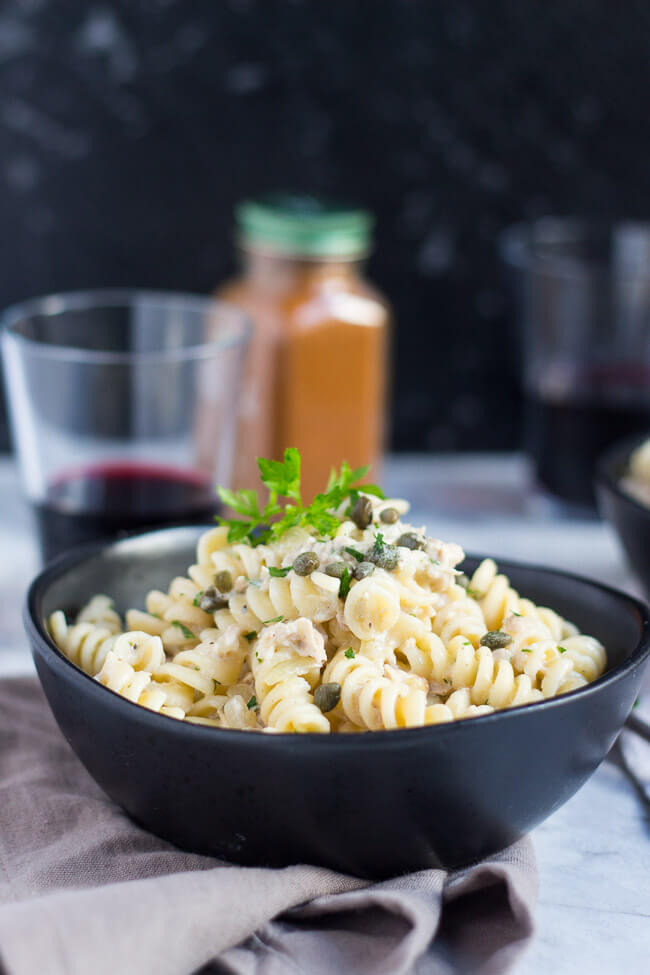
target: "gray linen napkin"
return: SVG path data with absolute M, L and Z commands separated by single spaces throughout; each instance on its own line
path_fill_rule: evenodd
M 537 884 L 534 856 L 528 840 L 499 855 L 453 875 L 430 869 L 377 884 L 303 864 L 283 869 L 244 868 L 178 850 L 134 825 L 95 785 L 60 734 L 36 681 L 25 678 L 0 682 L 0 971 L 5 975 L 116 975 L 186 975 L 198 971 L 236 975 L 325 975 L 329 973 L 446 975 L 459 972 L 497 973 L 509 967 L 531 937 Z

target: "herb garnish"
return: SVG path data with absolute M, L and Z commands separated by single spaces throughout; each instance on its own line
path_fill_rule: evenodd
M 255 639 L 257 638 L 257 632 L 255 631 L 250 631 L 244 634 L 243 633 L 244 638 L 250 643 L 251 642 Z
M 559 646 L 557 648 L 560 653 L 564 653 L 567 652 L 567 648 L 557 645 Z
M 181 622 L 177 620 L 172 621 L 172 625 L 177 628 L 181 631 L 183 636 L 187 639 L 196 639 L 195 635 L 191 629 L 190 629 Z
M 365 557 L 360 551 L 350 546 L 346 546 L 344 550 L 349 554 L 353 556 L 358 562 L 364 561 Z
M 513 610 L 512 613 L 512 615 L 519 617 L 523 616 L 522 615 L 522 614 L 517 612 Z
M 203 589 L 196 594 L 196 595 L 193 600 L 193 606 L 198 607 L 200 606 L 200 602 L 203 595 Z
M 277 617 L 265 620 L 262 621 L 264 625 L 278 623 L 283 621 L 285 616 L 281 615 L 277 616 Z
M 339 594 L 339 598 L 345 600 L 349 592 L 352 576 L 350 570 L 346 567 L 343 571 L 340 579 Z
M 216 693 L 218 685 L 219 686 L 221 686 L 219 681 L 215 679 L 212 679 L 213 691 L 213 693 Z
M 481 595 L 479 591 L 471 588 L 470 586 L 466 587 L 466 591 L 468 595 L 471 598 L 478 599 Z
M 284 577 L 291 571 L 291 565 L 284 568 L 277 568 L 269 565 L 268 569 L 270 576 L 275 578 Z
M 221 487 L 217 489 L 220 499 L 241 518 L 216 518 L 219 524 L 228 526 L 228 541 L 232 543 L 244 541 L 256 545 L 275 540 L 293 527 L 311 528 L 318 536 L 333 537 L 340 526 L 340 519 L 333 513 L 346 498 L 358 497 L 359 491 L 381 495 L 380 489 L 373 485 L 352 486 L 368 474 L 368 466 L 352 469 L 344 461 L 339 472 L 332 469 L 325 492 L 317 495 L 309 505 L 303 506 L 300 490 L 301 457 L 297 448 L 287 448 L 284 453 L 284 461 L 257 458 L 262 482 L 270 493 L 268 503 L 261 509 L 256 491 L 249 489 L 234 491 Z M 288 503 L 280 504 L 279 498 L 288 499 Z
M 247 703 L 247 708 L 250 710 L 254 709 L 257 705 L 257 699 L 255 695 L 253 695 L 249 700 Z
M 345 651 L 344 656 L 349 659 L 353 659 L 356 655 L 354 649 L 350 647 Z

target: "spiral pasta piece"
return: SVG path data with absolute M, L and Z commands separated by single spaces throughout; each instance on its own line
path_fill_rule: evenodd
M 548 628 L 537 619 L 510 617 L 504 622 L 504 631 L 513 637 L 508 649 L 510 659 L 516 671 L 529 677 L 534 686 L 539 687 L 546 699 L 575 689 L 587 683 L 585 677 L 576 670 L 571 655 L 564 651 L 552 637 Z
M 125 660 L 117 656 L 113 651 L 109 651 L 100 670 L 95 677 L 98 682 L 123 697 L 150 710 L 175 718 L 182 719 L 186 716 L 183 707 L 170 705 L 164 690 L 154 682 L 150 673 L 143 670 L 137 671 Z
M 493 653 L 484 645 L 475 650 L 472 645 L 461 637 L 456 637 L 452 643 L 450 649 L 455 658 L 454 662 L 449 671 L 449 678 L 452 689 L 465 689 L 469 691 L 472 703 L 490 705 L 494 710 L 531 703 L 543 698 L 542 691 L 535 687 L 532 679 L 526 674 L 516 674 L 510 661 L 503 659 L 496 659 Z
M 87 622 L 83 622 L 69 626 L 62 611 L 55 611 L 49 618 L 48 624 L 50 633 L 55 643 L 68 659 L 86 673 L 94 677 L 101 668 L 108 653 L 112 648 L 117 638 L 117 634 L 103 626 Z
M 474 647 L 478 646 L 480 640 L 488 628 L 485 621 L 481 607 L 474 599 L 470 598 L 460 586 L 454 585 L 451 589 L 444 604 L 438 611 L 432 622 L 432 628 L 446 646 L 455 637 L 461 636 L 470 641 Z
M 115 610 L 113 601 L 107 596 L 100 594 L 93 597 L 82 609 L 78 614 L 75 621 L 77 623 L 82 623 L 87 622 L 96 625 L 101 625 L 106 629 L 113 633 L 120 633 L 123 628 L 121 619 L 119 615 Z
M 430 705 L 426 708 L 425 719 L 425 724 L 436 724 L 465 719 L 493 713 L 494 708 L 488 705 L 476 705 L 472 703 L 469 688 L 463 688 L 453 692 L 444 703 L 438 703 Z
M 337 683 L 341 687 L 339 709 L 352 724 L 370 730 L 391 729 L 416 726 L 424 723 L 426 703 L 426 691 L 424 683 L 420 683 L 418 678 L 401 680 L 395 672 L 386 677 L 386 669 L 362 654 L 350 656 L 340 650 L 326 667 L 323 677 L 323 683 Z
M 553 610 L 547 607 L 538 606 L 530 600 L 521 598 L 517 591 L 513 589 L 507 576 L 498 572 L 497 564 L 491 559 L 484 559 L 473 574 L 468 589 L 480 604 L 488 629 L 496 630 L 501 628 L 506 618 L 512 614 L 537 619 L 548 628 L 553 638 L 558 639 L 577 633 L 576 628 Z
M 263 638 L 252 643 L 250 654 L 250 664 L 260 708 L 260 715 L 265 725 L 278 731 L 312 731 L 326 733 L 330 731 L 329 719 L 314 705 L 312 691 L 319 680 L 324 654 L 324 640 L 307 619 L 294 622 L 276 624 L 265 633 Z
M 564 658 L 570 660 L 575 671 L 583 677 L 587 682 L 591 682 L 600 677 L 606 667 L 606 651 L 600 642 L 594 638 L 583 634 L 562 638 L 562 649 L 558 648 L 559 652 L 563 652 Z

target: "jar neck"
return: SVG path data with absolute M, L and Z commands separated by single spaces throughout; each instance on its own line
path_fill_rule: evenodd
M 288 288 L 329 286 L 340 282 L 344 286 L 359 278 L 362 268 L 362 259 L 307 258 L 258 251 L 243 245 L 240 249 L 240 257 L 243 273 L 255 284 L 266 289 L 283 290 Z

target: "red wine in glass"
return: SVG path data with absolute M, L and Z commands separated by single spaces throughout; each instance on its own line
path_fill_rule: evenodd
M 41 551 L 45 562 L 78 545 L 93 541 L 116 538 L 140 531 L 177 524 L 206 524 L 212 522 L 220 504 L 213 483 L 199 472 L 178 468 L 125 462 L 90 467 L 62 473 L 49 486 L 45 499 L 34 506 Z
M 615 442 L 637 434 L 650 433 L 650 373 L 644 363 L 594 364 L 571 376 L 569 380 L 527 395 L 527 421 L 528 443 L 539 481 L 553 494 L 570 503 L 585 508 L 595 508 L 594 472 L 599 456 Z

